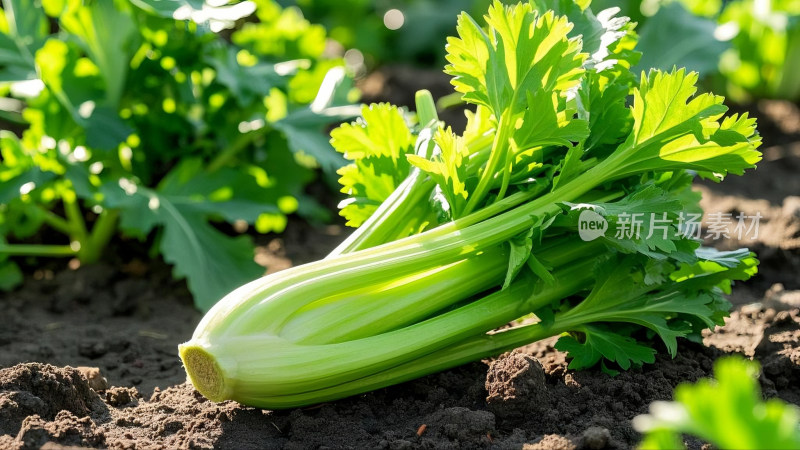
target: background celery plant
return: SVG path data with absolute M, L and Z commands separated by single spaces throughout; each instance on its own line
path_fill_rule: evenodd
M 270 0 L 247 1 L 234 6 L 215 7 L 203 2 L 132 0 L 3 0 L 0 15 L 0 120 L 12 130 L 0 130 L 0 288 L 12 288 L 22 280 L 18 256 L 75 256 L 84 264 L 97 262 L 112 237 L 122 235 L 142 240 L 174 267 L 175 277 L 185 277 L 199 309 L 206 310 L 230 289 L 265 273 L 254 260 L 251 238 L 224 232 L 228 224 L 251 225 L 260 233 L 284 231 L 288 214 L 296 213 L 308 220 L 323 220 L 330 214 L 304 191 L 321 169 L 331 180 L 344 161 L 331 147 L 322 131 L 325 126 L 356 114 L 347 104 L 351 88 L 340 59 L 324 57 L 325 29 L 307 22 L 293 10 L 283 10 Z M 219 33 L 245 18 L 247 23 L 225 35 Z M 58 232 L 54 237 L 40 231 L 44 228 Z

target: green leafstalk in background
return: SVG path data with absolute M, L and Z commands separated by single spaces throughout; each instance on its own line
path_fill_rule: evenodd
M 725 253 L 701 247 L 678 222 L 683 213 L 699 211 L 699 196 L 690 190 L 694 174 L 719 180 L 730 173 L 741 174 L 760 160 L 755 121 L 745 116 L 726 116 L 722 97 L 696 94 L 697 73 L 652 71 L 638 79 L 629 69 L 638 60 L 631 23 L 611 11 L 595 16 L 585 3 L 560 2 L 557 12 L 533 3 L 505 6 L 498 1 L 490 7 L 482 25 L 464 12 L 458 19 L 458 37 L 448 39 L 448 73 L 464 100 L 477 106 L 460 136 L 434 118 L 427 93 L 418 94 L 419 119 L 412 126 L 398 108 L 384 104 L 364 106 L 361 119 L 332 131 L 332 144 L 351 163 L 338 171 L 345 195 L 341 213 L 359 230 L 328 258 L 282 271 L 245 285 L 227 295 L 203 318 L 190 341 L 180 346 L 180 355 L 193 385 L 212 401 L 229 399 L 264 408 L 288 408 L 336 399 L 390 385 L 505 351 L 545 337 L 562 335 L 557 347 L 569 352 L 573 369 L 601 365 L 608 373 L 653 361 L 657 339 L 675 356 L 679 338 L 699 338 L 701 330 L 721 324 L 730 306 L 723 296 L 735 281 L 747 279 L 757 271 L 757 260 L 745 249 Z M 622 236 L 608 234 L 586 243 L 578 237 L 580 215 L 588 209 L 612 225 L 623 223 L 633 213 L 646 217 L 644 227 L 654 225 L 652 217 L 669 218 L 663 233 Z M 509 328 L 504 326 L 532 313 L 538 320 Z

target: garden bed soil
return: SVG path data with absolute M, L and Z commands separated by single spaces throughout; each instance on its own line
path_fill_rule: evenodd
M 800 225 L 800 112 L 795 104 L 765 102 L 752 107 L 759 114 L 766 160 L 744 178 L 731 177 L 723 184 L 699 183 L 706 212 L 761 214 L 759 237 L 739 242 L 729 238 L 708 243 L 724 249 L 746 245 L 760 254 L 761 271 L 753 280 L 735 287 L 731 299 L 736 307 L 725 326 L 705 336 L 706 346 L 682 340 L 677 358 L 668 358 L 662 348 L 655 363 L 611 377 L 598 370 L 568 371 L 564 354 L 553 349 L 554 339 L 538 342 L 492 360 L 477 362 L 403 384 L 335 402 L 286 411 L 264 411 L 228 402 L 217 404 L 205 400 L 186 381 L 177 353 L 177 344 L 188 339 L 201 316 L 194 310 L 184 283 L 173 281 L 165 263 L 148 261 L 146 252 L 134 241 L 117 240 L 103 264 L 85 267 L 64 263 L 29 268 L 25 283 L 18 290 L 0 295 L 3 311 L 0 330 L 0 449 L 93 447 L 119 449 L 204 448 L 243 449 L 288 448 L 478 448 L 578 449 L 631 448 L 641 439 L 631 426 L 631 418 L 646 411 L 650 401 L 670 399 L 675 385 L 711 375 L 714 359 L 736 351 L 758 360 L 764 368 L 760 380 L 766 397 L 779 397 L 800 406 Z M 342 240 L 345 232 L 338 224 L 316 229 L 293 219 L 284 235 L 260 237 L 257 259 L 272 271 L 320 258 Z M 690 448 L 701 448 L 701 442 L 690 440 Z

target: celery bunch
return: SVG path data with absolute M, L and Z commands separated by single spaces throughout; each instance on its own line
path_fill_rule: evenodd
M 698 339 L 702 330 L 722 323 L 730 306 L 723 296 L 734 280 L 745 280 L 756 272 L 757 260 L 746 249 L 725 253 L 702 247 L 679 221 L 683 215 L 700 210 L 691 182 L 695 175 L 717 179 L 752 168 L 760 158 L 755 121 L 744 115 L 726 116 L 722 97 L 696 93 L 697 73 L 652 71 L 638 79 L 629 70 L 638 57 L 632 25 L 609 9 L 595 16 L 586 5 L 561 2 L 559 11 L 547 10 L 536 2 L 505 6 L 496 1 L 481 24 L 465 13 L 458 18 L 458 37 L 448 39 L 447 71 L 465 101 L 478 106 L 460 136 L 437 120 L 429 95 L 418 95 L 418 124 L 410 126 L 399 109 L 383 104 L 363 108 L 363 118 L 332 131 L 332 143 L 352 163 L 339 171 L 348 199 L 340 206 L 349 224 L 360 227 L 330 257 L 255 280 L 224 297 L 202 320 L 190 341 L 180 346 L 181 357 L 194 386 L 212 401 L 230 399 L 264 408 L 287 408 L 336 399 L 390 385 L 505 351 L 549 336 L 562 335 L 557 347 L 569 353 L 573 369 L 600 365 L 609 372 L 653 361 L 658 338 L 674 356 L 679 338 Z M 587 242 L 579 237 L 580 216 L 588 211 L 611 226 L 621 226 L 632 213 L 643 217 L 642 234 L 607 233 Z M 538 320 L 493 332 L 518 318 L 532 315 Z M 646 233 L 657 226 L 664 232 Z

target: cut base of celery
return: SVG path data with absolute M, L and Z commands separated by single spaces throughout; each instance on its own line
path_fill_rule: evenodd
M 180 357 L 191 382 L 196 389 L 207 398 L 215 402 L 220 402 L 226 400 L 226 391 L 225 378 L 218 362 L 215 357 L 198 345 L 188 343 L 179 346 Z

